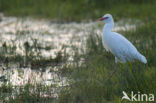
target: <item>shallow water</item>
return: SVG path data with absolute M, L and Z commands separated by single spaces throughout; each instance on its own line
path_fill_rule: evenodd
M 53 58 L 57 57 L 57 53 L 61 51 L 63 53 L 64 49 L 69 56 L 67 61 L 72 61 L 73 59 L 72 57 L 74 53 L 73 48 L 74 47 L 85 50 L 87 36 L 96 34 L 101 35 L 102 33 L 103 25 L 105 25 L 101 22 L 77 23 L 74 22 L 61 24 L 53 23 L 47 20 L 37 20 L 30 18 L 26 18 L 6 17 L 2 17 L 0 23 L 0 48 L 3 49 L 16 47 L 15 48 L 13 52 L 15 52 L 10 54 L 5 51 L 1 50 L 0 49 L 1 55 L 2 55 L 8 56 L 6 57 L 20 55 L 24 57 L 25 59 L 26 55 L 26 49 L 24 45 L 27 44 L 37 47 L 37 51 L 33 48 L 31 48 L 31 51 L 36 52 L 40 49 L 40 56 L 43 58 Z M 58 73 L 58 69 L 62 67 L 63 63 L 58 67 L 59 66 L 48 66 L 44 67 L 44 72 L 42 67 L 39 67 L 35 70 L 30 67 L 32 66 L 22 67 L 18 66 L 18 63 L 10 63 L 8 68 L 6 65 L 9 65 L 2 62 L 1 66 L 0 67 L 0 85 L 6 84 L 9 85 L 11 84 L 12 86 L 16 87 L 12 93 L 8 94 L 8 97 L 15 97 L 17 92 L 18 95 L 20 91 L 21 90 L 19 90 L 21 86 L 26 86 L 24 85 L 29 84 L 35 85 L 39 84 L 48 86 L 55 85 L 51 87 L 50 94 L 42 93 L 41 91 L 43 97 L 49 96 L 52 97 L 57 98 L 58 96 L 59 91 L 62 86 L 68 86 L 70 80 L 66 77 L 64 77 Z M 136 26 L 143 24 L 138 20 L 123 19 L 123 20 L 116 22 L 115 27 L 114 26 L 113 31 L 118 31 L 135 30 Z
M 70 55 L 70 59 L 72 59 L 72 52 L 73 54 L 72 47 L 74 46 L 78 48 L 85 48 L 85 42 L 87 38 L 88 35 L 94 35 L 94 33 L 101 35 L 102 33 L 103 24 L 104 23 L 100 22 L 78 23 L 73 22 L 71 23 L 61 24 L 53 23 L 47 20 L 37 20 L 29 18 L 25 18 L 7 17 L 3 17 L 1 18 L 0 27 L 0 46 L 1 46 L 6 42 L 7 45 L 15 45 L 16 47 L 15 54 L 17 54 L 25 56 L 24 42 L 28 42 L 31 46 L 35 42 L 37 42 L 42 48 L 51 47 L 47 50 L 48 49 L 41 49 L 41 55 L 46 58 L 50 57 L 54 58 L 56 57 L 56 53 L 63 50 L 65 50 L 61 48 L 66 45 L 66 52 Z M 14 85 L 24 85 L 28 83 L 41 83 L 47 85 L 56 84 L 59 86 L 63 86 L 59 84 L 68 85 L 67 80 L 65 77 L 61 77 L 57 74 L 54 72 L 50 72 L 51 69 L 55 69 L 52 67 L 48 67 L 45 72 L 34 70 L 29 69 L 31 68 L 18 68 L 14 66 L 9 69 L 0 69 L 0 76 L 4 76 L 4 74 L 6 79 L 7 77 L 8 82 L 12 83 Z M 135 30 L 137 24 L 133 24 L 132 20 L 126 19 L 124 20 L 118 21 L 115 25 L 113 31 L 116 31 Z M 140 21 L 138 21 L 138 24 L 140 24 Z
M 62 46 L 65 45 L 69 47 L 66 52 L 70 51 L 70 47 L 73 46 L 80 47 L 84 46 L 87 35 L 95 33 L 101 35 L 102 31 L 103 23 L 99 22 L 81 23 L 74 23 L 61 24 L 51 23 L 50 21 L 44 20 L 36 20 L 28 18 L 23 19 L 19 18 L 11 17 L 3 17 L 1 22 L 0 23 L 0 44 L 7 42 L 7 44 L 11 44 L 14 43 L 18 47 L 16 51 L 19 54 L 24 55 L 24 49 L 23 45 L 27 40 L 31 45 L 33 42 L 33 40 L 37 40 L 38 43 L 43 47 L 50 46 L 51 48 L 50 50 L 46 51 L 47 50 L 42 50 L 41 54 L 46 57 L 53 56 L 51 57 L 55 57 L 55 53 L 56 53 L 61 50 Z M 136 25 L 134 24 L 130 24 L 129 25 L 130 21 L 129 19 L 129 23 L 125 23 L 122 21 L 117 22 L 114 29 L 112 30 L 115 31 L 124 30 L 135 29 Z

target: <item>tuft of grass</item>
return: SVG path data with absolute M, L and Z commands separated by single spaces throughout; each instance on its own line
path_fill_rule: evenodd
M 0 99 L 2 100 L 1 102 L 13 103 L 17 102 L 15 103 L 22 103 L 20 102 L 29 103 L 37 103 L 35 102 L 41 103 L 46 101 L 48 103 L 52 103 L 56 101 L 56 97 L 55 99 L 52 89 L 54 88 L 53 85 L 49 86 L 41 85 L 40 84 L 34 85 L 28 84 L 24 86 L 12 86 L 10 83 L 9 85 L 3 84 L 0 88 L 1 96 L 0 94 Z
M 36 39 L 34 41 L 33 39 L 33 44 L 31 44 L 27 41 L 23 44 L 24 50 L 24 55 L 22 54 L 17 54 L 16 51 L 19 46 L 20 48 L 20 45 L 16 45 L 15 41 L 12 41 L 12 44 L 7 44 L 9 43 L 4 42 L 0 48 L 0 63 L 4 64 L 4 66 L 8 68 L 11 67 L 11 64 L 17 64 L 16 67 L 31 67 L 33 69 L 38 69 L 39 67 L 44 68 L 50 66 L 56 66 L 62 63 L 68 62 L 67 61 L 68 56 L 67 55 L 65 56 L 66 53 L 59 51 L 61 52 L 56 53 L 56 57 L 55 58 L 51 57 L 47 58 L 48 57 L 43 57 L 41 54 L 42 51 L 40 50 L 47 50 L 45 51 L 51 50 L 51 47 L 47 46 L 49 47 L 42 47 L 42 45 L 38 43 Z

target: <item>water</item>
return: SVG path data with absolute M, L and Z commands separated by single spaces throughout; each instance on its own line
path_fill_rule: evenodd
M 68 61 L 72 61 L 72 55 L 74 54 L 73 47 L 84 49 L 85 49 L 85 45 L 86 41 L 88 35 L 94 35 L 94 33 L 101 35 L 102 33 L 103 23 L 101 22 L 77 23 L 74 22 L 70 23 L 61 24 L 53 23 L 47 20 L 37 20 L 30 18 L 26 18 L 6 17 L 2 17 L 0 23 L 0 45 L 1 49 L 6 43 L 6 45 L 11 47 L 15 46 L 16 48 L 13 54 L 10 54 L 12 55 L 7 54 L 8 57 L 11 56 L 17 55 L 26 56 L 24 44 L 27 42 L 31 47 L 35 42 L 40 48 L 40 55 L 45 58 L 54 58 L 56 57 L 58 52 L 66 50 L 66 51 L 69 55 Z M 4 83 L 8 84 L 10 83 L 15 86 L 19 86 L 24 85 L 28 83 L 30 84 L 34 84 L 53 85 L 53 83 L 57 87 L 59 87 L 68 85 L 68 81 L 70 81 L 65 77 L 61 76 L 57 73 L 58 69 L 57 66 L 52 66 L 54 67 L 49 66 L 45 67 L 45 71 L 40 70 L 43 68 L 39 68 L 35 70 L 32 70 L 31 67 L 21 68 L 15 64 L 10 65 L 8 69 L 2 62 L 0 69 L 0 86 Z M 123 20 L 119 21 L 115 24 L 113 31 L 118 31 L 135 30 L 135 29 L 137 25 L 133 24 L 132 20 L 128 19 Z M 136 22 L 140 25 L 141 24 L 139 20 Z M 64 46 L 67 49 L 63 49 Z M 36 49 L 32 49 L 33 52 Z M 6 80 L 5 82 L 3 81 Z
M 42 48 L 49 47 L 52 49 L 48 50 L 42 50 L 41 55 L 47 57 L 55 57 L 57 52 L 61 50 L 63 45 L 66 46 L 68 46 L 67 52 L 70 52 L 70 47 L 73 46 L 80 47 L 84 46 L 87 35 L 91 34 L 92 33 L 96 33 L 100 35 L 101 35 L 102 31 L 103 23 L 99 22 L 81 23 L 74 23 L 61 24 L 51 23 L 50 21 L 44 20 L 35 20 L 30 18 L 20 19 L 22 18 L 8 17 L 3 17 L 1 22 L 0 23 L 0 43 L 2 46 L 2 43 L 6 42 L 11 45 L 14 43 L 17 47 L 17 51 L 16 49 L 17 54 L 24 55 L 25 50 L 24 49 L 23 45 L 27 40 L 31 45 L 33 44 L 33 40 L 37 40 L 37 41 L 41 46 Z M 132 21 L 128 20 L 130 21 L 126 23 L 122 21 L 117 22 L 115 28 L 112 30 L 117 31 L 124 30 L 135 29 L 136 25 L 134 24 L 128 24 Z

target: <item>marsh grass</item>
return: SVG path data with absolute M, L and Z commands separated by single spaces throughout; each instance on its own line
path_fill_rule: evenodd
M 111 53 L 107 53 L 103 48 L 101 41 L 101 36 L 94 34 L 89 35 L 87 43 L 87 51 L 84 57 L 84 61 L 82 66 L 72 67 L 72 72 L 68 76 L 74 80 L 69 87 L 64 88 L 60 94 L 58 101 L 62 103 L 121 103 L 122 91 L 126 91 L 129 95 L 133 90 L 137 94 L 139 90 L 139 92 L 149 94 L 147 93 L 152 93 L 156 95 L 155 89 L 156 87 L 155 83 L 156 83 L 155 75 L 156 71 L 155 59 L 156 53 L 155 55 L 156 48 L 153 46 L 156 41 L 155 35 L 156 31 L 156 26 L 154 26 L 152 22 L 136 29 L 137 30 L 132 32 L 130 31 L 122 32 L 138 49 L 141 53 L 147 57 L 148 63 L 145 65 L 137 61 L 135 62 L 124 64 L 118 64 L 118 71 L 114 74 L 112 78 L 109 78 L 109 76 L 114 67 L 113 68 L 114 62 L 114 56 L 111 55 Z M 129 103 L 125 99 L 124 103 Z
M 112 78 L 109 78 L 110 74 L 114 68 L 114 56 L 110 53 L 106 52 L 103 47 L 101 40 L 101 35 L 99 35 L 94 32 L 90 33 L 87 40 L 85 49 L 79 49 L 73 47 L 74 52 L 73 61 L 70 63 L 66 62 L 68 57 L 66 52 L 58 52 L 56 58 L 43 58 L 40 54 L 40 48 L 43 48 L 35 41 L 32 46 L 27 42 L 24 43 L 25 51 L 25 56 L 18 55 L 14 52 L 16 49 L 15 45 L 10 46 L 6 43 L 3 44 L 1 48 L 1 58 L 3 63 L 8 65 L 9 70 L 9 63 L 13 62 L 14 63 L 21 63 L 21 67 L 28 66 L 28 63 L 31 68 L 43 68 L 43 71 L 46 66 L 53 66 L 61 63 L 62 67 L 58 71 L 59 75 L 63 76 L 68 77 L 69 81 L 69 85 L 65 86 L 59 88 L 57 94 L 59 95 L 55 98 L 51 92 L 55 87 L 55 85 L 46 86 L 39 84 L 33 85 L 28 83 L 27 85 L 21 86 L 14 86 L 11 84 L 5 84 L 5 78 L 4 83 L 0 88 L 1 95 L 0 97 L 2 102 L 15 103 L 13 102 L 19 103 L 24 101 L 30 103 L 38 102 L 40 103 L 44 102 L 49 103 L 121 103 L 122 91 L 126 91 L 130 95 L 131 91 L 149 94 L 150 93 L 156 94 L 155 87 L 156 89 L 156 74 L 155 76 L 156 70 L 155 58 L 156 56 L 155 52 L 156 50 L 155 46 L 156 40 L 155 36 L 156 30 L 155 22 L 151 22 L 139 27 L 134 31 L 119 31 L 133 43 L 142 54 L 146 56 L 148 63 L 145 65 L 137 61 L 135 62 L 124 64 L 118 63 L 118 71 L 114 74 Z M 25 57 L 27 61 L 27 64 L 23 65 Z M 123 103 L 128 103 L 128 101 L 124 100 Z M 8 56 L 13 55 L 15 56 Z
M 3 84 L 0 89 L 1 94 L 0 97 L 2 101 L 0 102 L 15 103 L 22 103 L 20 102 L 29 103 L 45 102 L 46 101 L 48 103 L 48 102 L 52 102 L 56 100 L 55 94 L 53 94 L 53 88 L 55 88 L 55 86 L 54 85 L 48 86 L 43 85 L 39 84 L 35 85 L 28 84 L 24 86 L 14 86 L 10 84 L 9 85 Z
M 47 46 L 48 47 L 43 47 L 38 43 L 36 39 L 34 39 L 33 42 L 33 44 L 31 44 L 27 41 L 23 44 L 24 50 L 24 54 L 17 54 L 16 50 L 17 50 L 18 45 L 15 44 L 13 40 L 12 43 L 13 44 L 7 44 L 5 41 L 0 48 L 0 62 L 6 66 L 6 67 L 10 67 L 7 65 L 12 64 L 17 64 L 17 67 L 30 67 L 34 69 L 40 67 L 55 66 L 59 64 L 60 63 L 67 61 L 67 56 L 63 56 L 63 52 L 59 51 L 61 52 L 56 53 L 56 57 L 55 58 L 51 57 L 47 58 L 42 56 L 41 54 L 41 50 L 47 50 L 47 51 L 51 49 L 51 48 Z
M 52 19 L 56 19 L 62 21 L 78 21 L 86 19 L 88 20 L 91 19 L 95 20 L 98 17 L 100 17 L 107 12 L 112 13 L 116 20 L 123 18 L 130 18 L 134 19 L 136 18 L 141 20 L 145 23 L 141 27 L 137 27 L 135 31 L 119 31 L 127 38 L 133 43 L 142 54 L 146 56 L 148 63 L 145 65 L 137 61 L 132 63 L 123 64 L 119 63 L 118 66 L 118 71 L 114 74 L 112 78 L 109 78 L 110 73 L 114 68 L 114 56 L 110 53 L 106 52 L 103 47 L 100 36 L 94 32 L 91 32 L 87 40 L 85 49 L 83 48 L 77 48 L 73 46 L 74 55 L 73 56 L 73 61 L 69 63 L 67 59 L 69 58 L 69 54 L 64 50 L 57 53 L 55 58 L 46 58 L 40 55 L 42 49 L 49 50 L 53 48 L 49 47 L 42 47 L 34 38 L 32 46 L 27 40 L 23 45 L 24 49 L 24 55 L 16 54 L 17 46 L 12 40 L 12 45 L 8 44 L 5 42 L 1 45 L 0 50 L 0 62 L 6 69 L 10 69 L 13 66 L 10 64 L 16 64 L 16 67 L 29 67 L 36 70 L 40 68 L 44 71 L 47 66 L 55 67 L 56 66 L 61 66 L 57 72 L 60 76 L 68 77 L 69 81 L 69 85 L 60 87 L 57 93 L 58 94 L 57 98 L 51 91 L 57 86 L 53 85 L 47 86 L 39 84 L 33 85 L 28 83 L 27 85 L 21 86 L 14 86 L 11 84 L 7 84 L 7 80 L 1 75 L 0 80 L 4 83 L 0 87 L 0 102 L 13 103 L 81 103 L 121 103 L 122 93 L 124 91 L 129 94 L 133 91 L 136 93 L 138 92 L 147 94 L 152 93 L 156 96 L 156 54 L 156 50 L 155 46 L 156 42 L 156 28 L 155 23 L 156 14 L 155 16 L 156 2 L 153 0 L 119 0 L 119 2 L 115 0 L 109 0 L 112 2 L 89 0 L 81 0 L 74 2 L 70 0 L 65 1 L 57 0 L 36 0 L 0 0 L 0 11 L 4 12 L 5 15 L 12 15 L 26 17 L 24 16 L 44 17 Z M 24 30 L 23 32 L 16 32 L 20 34 L 25 34 Z M 122 103 L 129 103 L 128 101 L 124 100 Z M 62 47 L 64 49 L 67 47 Z
M 121 103 L 122 91 L 126 91 L 130 95 L 131 91 L 149 94 L 150 93 L 156 94 L 155 90 L 156 86 L 156 74 L 155 76 L 156 70 L 155 57 L 156 55 L 154 51 L 156 51 L 155 45 L 156 41 L 155 35 L 156 31 L 156 27 L 154 22 L 152 22 L 137 28 L 135 31 L 119 31 L 125 36 L 133 43 L 142 54 L 146 56 L 148 63 L 145 65 L 137 61 L 135 62 L 124 64 L 118 63 L 118 71 L 114 74 L 112 78 L 109 78 L 111 72 L 114 68 L 114 56 L 110 53 L 106 52 L 103 47 L 101 40 L 101 36 L 93 32 L 89 35 L 86 44 L 86 48 L 84 49 L 73 48 L 74 52 L 73 61 L 72 63 L 67 63 L 67 56 L 66 52 L 59 52 L 55 58 L 51 58 L 47 59 L 40 56 L 40 48 L 43 48 L 36 42 L 30 46 L 28 42 L 24 42 L 25 52 L 25 56 L 18 55 L 13 51 L 16 50 L 15 44 L 10 46 L 6 43 L 3 44 L 1 48 L 1 54 L 2 62 L 7 65 L 8 70 L 11 62 L 16 63 L 20 63 L 22 67 L 30 65 L 31 68 L 43 68 L 43 69 L 47 66 L 53 66 L 60 63 L 63 67 L 58 70 L 59 75 L 63 76 L 68 77 L 69 81 L 69 85 L 61 87 L 57 91 L 58 96 L 55 98 L 51 92 L 55 87 L 55 85 L 46 86 L 39 84 L 34 85 L 28 84 L 24 86 L 14 86 L 11 84 L 5 84 L 5 78 L 4 83 L 0 88 L 1 95 L 0 97 L 2 102 L 15 103 L 13 102 L 19 103 L 24 101 L 30 103 L 38 102 L 40 103 L 44 102 L 49 103 Z M 25 57 L 27 61 L 27 64 L 23 65 Z M 126 100 L 122 103 L 129 103 Z M 13 55 L 15 56 L 8 56 Z
M 17 0 L 11 1 L 13 0 L 1 0 L 0 3 L 0 11 L 5 13 L 6 15 L 10 15 L 23 17 L 28 16 L 33 16 L 36 18 L 48 18 L 53 20 L 54 21 L 64 22 L 75 21 L 87 20 L 91 19 L 92 20 L 96 20 L 100 17 L 106 13 L 110 13 L 117 17 L 116 18 L 116 19 L 123 18 L 123 17 L 127 18 L 128 17 L 135 18 L 139 18 L 143 20 L 147 20 L 149 17 L 146 16 L 152 16 L 149 18 L 155 18 L 153 11 L 155 11 L 155 8 L 156 4 L 155 0 L 113 0 L 109 1 L 105 0 L 99 1 L 101 0 L 81 0 L 77 1 L 67 0 L 68 1 L 60 0 L 46 0 L 46 2 L 43 0 Z M 128 9 L 123 9 L 126 8 Z
M 51 58 L 47 58 L 40 55 L 41 49 L 46 49 L 42 47 L 36 42 L 34 42 L 31 46 L 28 41 L 23 44 L 24 46 L 25 51 L 24 55 L 16 54 L 16 47 L 17 45 L 13 43 L 11 45 L 4 42 L 0 48 L 1 48 L 0 55 L 2 67 L 1 66 L 2 71 L 4 71 L 13 68 L 15 65 L 15 68 L 29 68 L 44 72 L 45 70 L 46 72 L 46 67 L 54 67 L 58 66 L 58 69 L 63 62 L 65 64 L 67 61 L 67 57 L 63 56 L 63 54 L 61 51 L 57 53 L 55 58 L 49 57 Z M 34 84 L 29 83 L 29 80 L 28 83 L 26 85 L 22 85 L 18 86 L 12 84 L 12 81 L 10 81 L 8 76 L 6 75 L 1 74 L 0 79 L 1 84 L 0 89 L 0 102 L 6 103 L 4 102 L 11 103 L 19 103 L 23 102 L 28 103 L 35 103 L 39 102 L 40 103 L 44 102 L 48 103 L 55 102 L 59 91 L 60 89 L 55 84 L 47 85 L 37 83 L 37 82 Z M 51 71 L 49 72 L 54 72 L 58 74 L 59 74 L 59 71 Z M 22 72 L 23 71 L 19 69 L 18 72 Z M 32 79 L 34 78 L 29 77 Z

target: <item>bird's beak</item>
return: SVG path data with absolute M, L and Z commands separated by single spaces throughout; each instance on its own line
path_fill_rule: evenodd
M 98 19 L 100 20 L 98 21 L 102 21 L 108 18 L 109 17 L 103 17 Z

